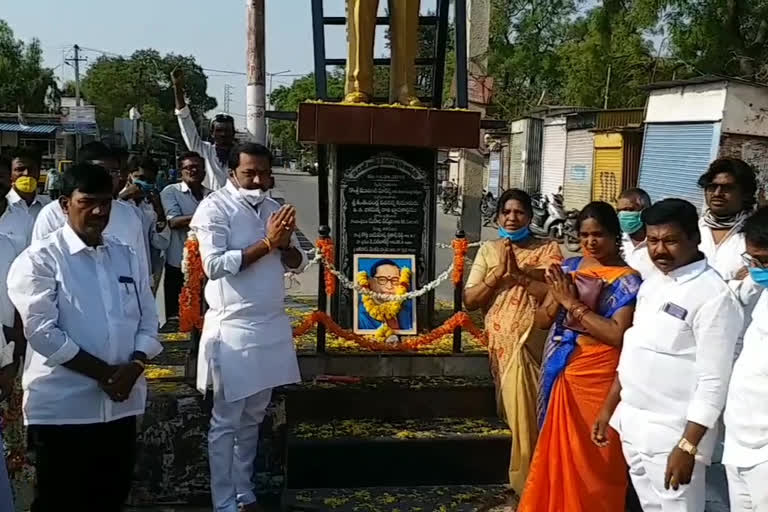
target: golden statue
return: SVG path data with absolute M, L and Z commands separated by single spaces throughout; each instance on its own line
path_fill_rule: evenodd
M 345 102 L 356 103 L 370 102 L 373 95 L 373 79 L 374 73 L 373 58 L 378 0 L 347 0 L 348 32 L 348 45 L 349 49 L 346 73 Z M 418 32 L 420 0 L 391 0 L 390 25 L 391 52 L 390 81 L 390 102 L 405 105 L 416 106 L 420 104 L 415 92 L 415 59 L 418 49 Z

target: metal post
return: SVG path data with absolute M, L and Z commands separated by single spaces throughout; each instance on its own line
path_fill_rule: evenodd
M 247 93 L 247 129 L 252 140 L 262 144 L 266 144 L 266 123 L 265 50 L 265 13 L 264 0 L 247 0 L 247 18 L 248 22 L 247 31 L 247 76 L 248 80 Z
M 454 314 L 462 311 L 463 299 L 463 275 L 459 283 L 454 285 Z M 454 330 L 453 337 L 453 353 L 462 353 L 462 327 L 458 327 Z M 465 239 L 465 232 L 460 227 L 455 234 L 456 239 Z
M 433 87 L 432 108 L 442 109 L 444 77 L 445 77 L 446 53 L 449 26 L 449 0 L 438 0 L 437 9 L 438 22 L 436 32 L 437 42 L 435 52 L 435 63 L 433 77 Z
M 466 109 L 468 106 L 468 69 L 469 64 L 467 54 L 467 19 L 466 0 L 456 0 L 455 7 L 456 53 L 456 77 L 457 107 Z
M 318 311 L 325 313 L 327 313 L 327 300 L 328 298 L 325 287 L 325 280 L 324 276 L 325 272 L 325 265 L 321 262 L 319 266 L 318 299 Z M 326 329 L 324 325 L 320 323 L 318 323 L 316 331 L 317 335 L 316 352 L 319 354 L 326 352 Z M 319 232 L 320 239 L 327 240 L 330 238 L 330 227 L 326 225 L 320 225 Z
M 312 16 L 313 30 L 314 52 L 314 67 L 316 90 L 317 99 L 327 100 L 326 54 L 325 47 L 325 30 L 323 10 L 323 0 L 312 0 Z
M 80 68 L 79 64 L 81 59 L 79 55 L 80 47 L 76 44 L 74 47 L 74 57 L 75 83 L 75 88 L 76 106 L 81 106 L 80 78 Z

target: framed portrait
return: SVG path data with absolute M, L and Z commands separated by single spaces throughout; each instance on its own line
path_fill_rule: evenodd
M 416 300 L 384 302 L 354 292 L 354 332 L 363 335 L 372 335 L 385 341 L 396 341 L 397 335 L 417 335 Z M 395 295 L 412 291 L 417 281 L 415 273 L 416 263 L 415 255 L 354 254 L 355 281 L 361 286 L 375 292 Z

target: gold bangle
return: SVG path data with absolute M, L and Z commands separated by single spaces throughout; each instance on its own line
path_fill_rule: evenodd
M 269 240 L 269 239 L 265 237 L 265 238 L 262 239 L 262 242 L 267 246 L 268 250 L 268 252 L 271 252 L 273 248 L 272 244 Z

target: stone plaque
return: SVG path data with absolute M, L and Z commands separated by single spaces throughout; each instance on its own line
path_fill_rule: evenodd
M 338 233 L 340 269 L 352 280 L 354 276 L 354 254 L 416 255 L 417 286 L 421 287 L 434 277 L 434 209 L 434 169 L 436 154 L 431 150 L 383 151 L 364 148 L 342 146 L 337 148 L 334 191 L 337 195 L 336 233 Z M 352 295 L 344 292 L 339 299 L 339 319 L 347 326 L 351 325 Z M 426 301 L 420 301 L 419 308 L 426 311 Z

